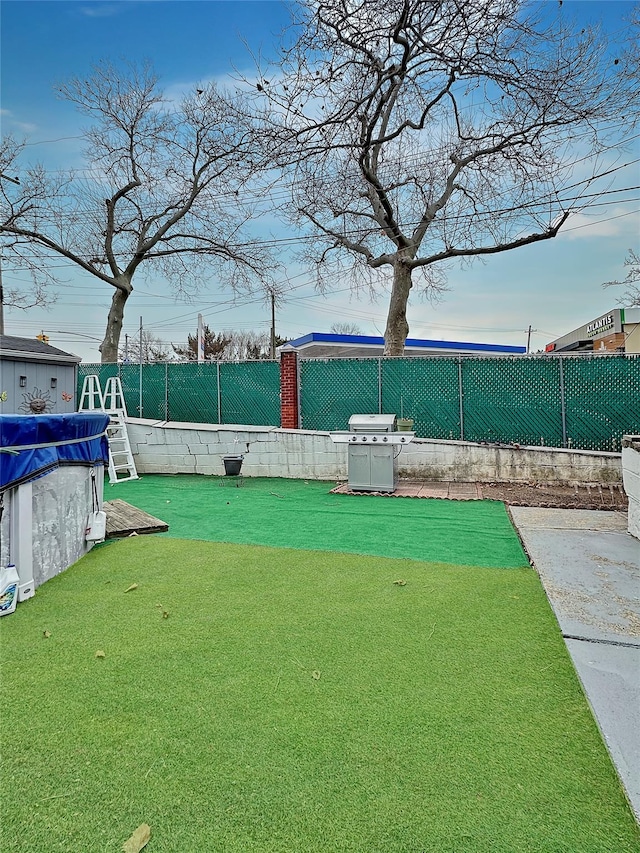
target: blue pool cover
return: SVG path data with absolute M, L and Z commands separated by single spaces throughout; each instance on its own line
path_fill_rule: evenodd
M 0 492 L 13 486 L 39 478 L 62 465 L 108 465 L 109 451 L 106 430 L 110 415 L 101 412 L 84 412 L 75 414 L 29 415 L 0 415 Z

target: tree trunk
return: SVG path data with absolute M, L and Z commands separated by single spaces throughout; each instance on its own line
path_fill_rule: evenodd
M 129 281 L 127 289 L 116 288 L 112 297 L 112 301 L 108 316 L 105 336 L 99 348 L 102 363 L 116 363 L 118 360 L 118 351 L 123 322 L 125 304 L 131 292 L 132 288 Z
M 406 314 L 407 305 L 410 291 L 412 286 L 411 275 L 412 271 L 410 266 L 399 258 L 394 264 L 394 272 L 392 289 L 385 333 L 384 356 L 402 356 L 404 352 L 404 346 L 409 330 Z

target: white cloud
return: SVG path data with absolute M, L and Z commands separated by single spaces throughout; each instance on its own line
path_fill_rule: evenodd
M 18 131 L 21 133 L 30 134 L 37 130 L 38 126 L 34 123 L 21 121 L 15 117 L 11 110 L 4 109 L 0 109 L 0 115 L 2 116 L 4 128 L 10 131 Z
M 80 13 L 87 17 L 98 18 L 111 17 L 119 14 L 120 10 L 117 4 L 110 4 L 98 4 L 91 6 L 81 6 Z
M 609 238 L 623 236 L 633 230 L 637 234 L 638 220 L 640 213 L 637 209 L 629 209 L 629 205 L 617 205 L 607 209 L 606 213 L 601 211 L 597 213 L 577 213 L 570 216 L 566 224 L 560 231 L 560 236 L 573 240 L 599 238 Z
M 185 96 L 192 95 L 198 88 L 202 89 L 208 85 L 212 84 L 221 89 L 227 89 L 232 90 L 237 87 L 243 88 L 239 81 L 237 72 L 230 72 L 216 75 L 206 75 L 197 79 L 181 81 L 174 81 L 163 88 L 165 99 L 172 103 L 179 103 Z M 160 86 L 163 82 L 161 78 Z

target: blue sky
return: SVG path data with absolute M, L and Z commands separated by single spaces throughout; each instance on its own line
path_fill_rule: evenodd
M 59 2 L 55 0 L 3 0 L 1 7 L 1 130 L 28 137 L 28 157 L 53 170 L 81 164 L 81 142 L 77 137 L 84 121 L 70 105 L 57 99 L 52 86 L 75 75 L 84 75 L 98 61 L 151 60 L 166 90 L 177 92 L 196 82 L 222 78 L 234 69 L 252 69 L 248 48 L 269 57 L 288 18 L 286 5 L 275 0 L 196 0 L 130 0 Z M 624 277 L 623 260 L 629 249 L 640 247 L 640 190 L 631 190 L 573 219 L 559 238 L 488 259 L 469 268 L 449 270 L 449 288 L 436 305 L 413 298 L 408 311 L 411 337 L 525 345 L 527 326 L 531 325 L 533 350 L 614 307 L 619 294 L 601 287 L 603 281 Z M 234 301 L 230 291 L 210 289 L 192 303 L 176 302 L 168 283 L 134 281 L 135 290 L 127 305 L 124 332 L 135 335 L 142 315 L 144 327 L 163 341 L 181 343 L 195 330 L 198 311 L 214 330 L 239 329 L 266 332 L 270 324 L 269 310 L 259 297 Z M 65 267 L 65 285 L 58 287 L 59 299 L 50 310 L 11 311 L 5 318 L 6 333 L 31 337 L 44 329 L 53 344 L 82 356 L 85 361 L 99 361 L 98 345 L 103 335 L 112 289 Z M 335 293 L 322 297 L 314 292 L 310 276 L 298 275 L 292 292 L 278 311 L 277 332 L 284 337 L 295 337 L 313 331 L 328 331 L 333 322 L 354 322 L 367 334 L 383 334 L 388 304 L 384 293 L 376 303 L 353 298 L 344 284 L 338 283 Z M 601 21 L 608 32 L 623 34 L 632 4 L 623 0 L 565 0 L 564 9 L 584 22 Z M 611 164 L 632 163 L 617 173 L 610 188 L 639 186 L 640 146 L 636 137 L 623 148 L 609 152 Z M 17 286 L 28 277 L 3 259 L 4 286 Z

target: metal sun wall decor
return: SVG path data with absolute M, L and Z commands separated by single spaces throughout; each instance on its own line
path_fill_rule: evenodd
M 23 394 L 23 402 L 19 408 L 22 413 L 29 414 L 37 414 L 50 413 L 53 409 L 54 403 L 48 391 L 43 391 L 35 387 L 32 393 L 28 392 Z

